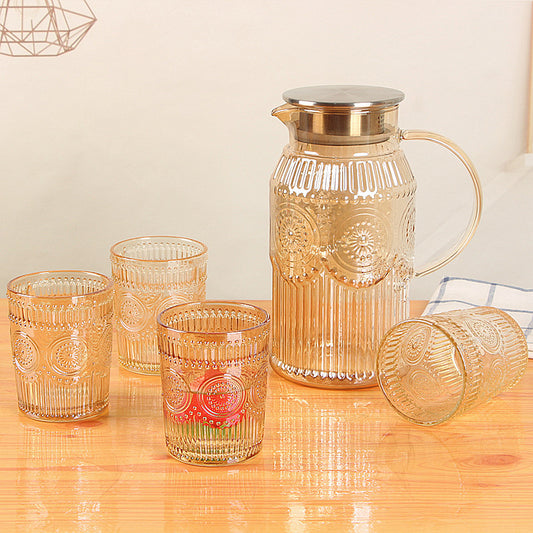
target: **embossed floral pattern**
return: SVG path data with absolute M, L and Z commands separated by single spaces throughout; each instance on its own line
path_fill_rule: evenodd
M 28 335 L 18 330 L 13 336 L 12 341 L 12 345 L 15 365 L 21 372 L 30 372 L 37 365 L 38 357 L 38 350 L 34 343 Z
M 420 363 L 431 347 L 432 337 L 432 329 L 427 325 L 420 325 L 408 333 L 403 340 L 401 344 L 401 350 L 402 356 L 407 363 L 411 365 L 415 365 Z
M 196 293 L 192 290 L 188 290 L 185 295 L 173 295 L 169 297 L 161 297 L 158 301 L 155 311 L 154 315 L 155 319 L 164 310 L 174 306 L 194 300 L 196 298 L 201 299 L 205 298 L 205 294 L 200 291 Z
M 234 426 L 242 420 L 246 413 L 246 406 L 247 394 L 243 383 L 238 377 L 215 370 L 207 370 L 204 375 L 194 381 L 189 387 L 180 375 L 170 370 L 164 373 L 163 382 L 163 393 L 165 397 L 165 405 L 175 421 L 180 423 L 197 422 L 216 429 L 221 429 Z
M 391 233 L 387 219 L 376 210 L 368 208 L 361 210 L 339 222 L 332 235 L 326 262 L 327 268 L 337 279 L 361 287 L 373 284 L 381 280 L 389 271 L 392 267 L 391 254 Z
M 492 353 L 498 352 L 501 348 L 501 344 L 502 342 L 501 337 L 496 328 L 487 321 L 479 319 L 471 319 L 466 322 L 469 328 L 477 337 L 483 348 Z
M 348 220 L 345 224 L 338 238 L 336 245 L 337 256 L 344 264 L 355 270 L 365 270 L 372 267 L 379 262 L 386 253 L 385 247 L 388 236 L 383 223 L 378 219 L 374 217 L 367 217 L 360 215 L 356 215 Z
M 112 347 L 113 343 L 112 327 L 108 325 L 103 328 L 100 337 L 96 339 L 97 353 L 102 355 L 98 358 L 93 358 L 92 362 L 94 366 L 100 367 L 99 370 L 103 373 L 107 372 L 107 367 L 108 369 L 111 362 Z
M 242 381 L 238 377 L 213 371 L 207 373 L 202 382 L 199 386 L 197 396 L 199 408 L 204 417 L 208 418 L 205 422 L 210 423 L 209 418 L 222 422 L 224 426 L 230 426 L 239 422 L 244 415 L 243 405 L 245 400 L 246 394 Z
M 254 411 L 263 412 L 267 394 L 267 383 L 266 374 L 267 372 L 266 365 L 263 365 L 259 370 L 252 380 L 252 385 L 249 391 L 249 399 L 252 410 Z
M 162 389 L 165 407 L 173 414 L 178 416 L 182 422 L 188 419 L 187 413 L 186 413 L 190 406 L 192 397 L 189 387 L 183 378 L 176 372 L 168 368 L 164 370 L 162 377 Z
M 286 278 L 304 280 L 313 274 L 317 269 L 319 245 L 319 233 L 315 222 L 310 214 L 304 209 L 292 203 L 282 203 L 279 207 L 277 216 L 272 229 L 272 258 Z
M 135 332 L 140 330 L 143 328 L 146 321 L 146 310 L 144 304 L 138 298 L 131 294 L 125 294 L 120 304 L 119 311 L 119 319 L 122 326 L 129 331 Z
M 408 203 L 402 215 L 400 223 L 400 243 L 405 243 L 406 251 L 408 254 L 412 254 L 415 243 L 415 222 L 416 220 L 415 203 L 412 198 Z
M 76 375 L 81 371 L 87 362 L 88 352 L 88 347 L 86 342 L 82 339 L 68 338 L 64 338 L 55 342 L 51 349 L 51 366 L 59 375 Z
M 423 368 L 417 368 L 410 372 L 405 383 L 406 388 L 416 391 L 416 393 L 421 400 L 431 402 L 437 402 L 440 398 L 444 398 L 446 395 L 444 391 L 443 384 L 433 377 L 430 372 Z
M 378 238 L 376 234 L 372 229 L 368 222 L 360 222 L 346 229 L 339 242 L 339 247 L 345 256 L 351 260 L 362 265 L 367 265 L 371 263 L 372 259 L 372 255 L 378 243 Z
M 315 244 L 315 231 L 309 217 L 303 212 L 295 207 L 287 207 L 280 210 L 276 225 L 276 234 L 277 252 L 280 257 L 290 262 L 294 263 L 305 260 L 312 252 Z

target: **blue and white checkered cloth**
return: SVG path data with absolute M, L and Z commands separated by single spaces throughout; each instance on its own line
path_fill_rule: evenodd
M 425 309 L 423 315 L 439 313 L 459 309 L 466 309 L 479 306 L 489 306 L 498 308 L 506 312 L 514 318 L 523 330 L 528 344 L 529 358 L 533 358 L 533 289 L 527 289 L 477 280 L 454 277 L 444 277 L 437 288 Z

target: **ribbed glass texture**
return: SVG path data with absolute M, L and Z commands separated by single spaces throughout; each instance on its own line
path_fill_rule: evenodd
M 445 421 L 478 405 L 511 388 L 519 381 L 525 370 L 528 358 L 528 348 L 523 332 L 512 317 L 500 310 L 488 307 L 481 307 L 472 309 L 448 312 L 405 321 L 391 329 L 385 337 L 379 351 L 378 362 L 379 383 L 390 404 L 403 416 L 412 422 L 424 425 L 434 425 Z
M 335 388 L 354 388 L 374 385 L 376 381 L 376 354 L 382 337 L 391 326 L 407 317 L 408 287 L 413 271 L 415 207 L 414 198 L 416 185 L 396 134 L 391 134 L 387 141 L 349 146 L 313 145 L 292 140 L 285 149 L 271 180 L 271 261 L 273 266 L 272 365 L 277 372 L 291 380 L 318 387 Z
M 69 271 L 43 272 L 18 277 L 8 284 L 9 316 L 11 327 L 11 338 L 19 407 L 27 415 L 36 419 L 50 421 L 66 421 L 93 417 L 107 407 L 109 395 L 109 378 L 112 342 L 112 323 L 113 301 L 112 281 L 105 276 L 89 272 Z
M 111 249 L 112 276 L 115 283 L 115 296 L 116 330 L 119 360 L 122 366 L 131 371 L 144 374 L 158 374 L 160 368 L 156 334 L 156 317 L 163 310 L 178 304 L 205 299 L 207 272 L 207 248 L 204 244 L 187 238 L 162 236 L 134 238 L 117 243 Z
M 254 306 L 229 302 L 207 302 L 178 305 L 160 314 L 158 326 L 158 340 L 161 359 L 161 371 L 166 442 L 170 454 L 184 462 L 209 465 L 236 463 L 253 456 L 260 451 L 264 430 L 269 332 L 269 317 L 267 312 Z

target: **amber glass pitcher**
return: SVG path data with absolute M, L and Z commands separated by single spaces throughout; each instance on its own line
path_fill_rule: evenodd
M 329 388 L 354 388 L 374 385 L 376 381 L 376 356 L 380 341 L 389 328 L 408 316 L 408 288 L 411 279 L 437 270 L 455 258 L 471 239 L 479 223 L 482 201 L 480 181 L 468 156 L 456 145 L 440 135 L 420 130 L 400 130 L 397 125 L 398 106 L 405 96 L 401 91 L 387 88 L 364 86 L 317 86 L 289 90 L 282 95 L 286 103 L 272 111 L 289 128 L 290 142 L 285 148 L 271 179 L 271 244 L 270 253 L 273 271 L 272 348 L 271 363 L 275 371 L 288 379 L 308 385 Z M 475 191 L 472 215 L 465 231 L 445 257 L 415 272 L 413 261 L 414 250 L 416 182 L 400 145 L 401 140 L 421 139 L 435 142 L 453 152 L 466 167 Z

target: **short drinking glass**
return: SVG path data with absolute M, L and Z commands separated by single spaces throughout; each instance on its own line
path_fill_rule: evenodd
M 112 281 L 101 274 L 77 271 L 54 271 L 30 274 L 18 277 L 9 282 L 7 291 L 11 332 L 11 341 L 15 371 L 19 408 L 27 415 L 36 419 L 48 421 L 65 421 L 89 418 L 97 415 L 108 406 L 110 364 L 111 360 L 113 296 Z
M 161 363 L 164 420 L 167 446 L 171 455 L 184 462 L 200 464 L 230 464 L 244 460 L 258 453 L 263 439 L 266 391 L 269 330 L 269 315 L 265 310 L 251 305 L 231 302 L 208 301 L 175 306 L 161 313 L 158 320 L 158 338 Z
M 160 368 L 156 334 L 156 317 L 163 310 L 177 304 L 205 299 L 207 271 L 207 247 L 198 241 L 180 237 L 159 236 L 134 238 L 119 242 L 111 248 L 112 273 L 115 284 L 115 299 L 116 329 L 119 359 L 122 366 L 134 372 L 145 374 L 158 374 Z
M 514 319 L 504 312 L 495 308 L 480 307 L 472 309 L 453 311 L 406 320 L 391 328 L 382 341 L 379 352 L 377 366 L 379 383 L 388 401 L 398 413 L 412 422 L 423 425 L 436 425 L 470 409 L 513 387 L 524 373 L 528 357 L 528 349 L 524 334 Z

